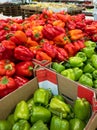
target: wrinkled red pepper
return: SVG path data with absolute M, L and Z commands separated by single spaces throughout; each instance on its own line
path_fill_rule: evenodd
M 21 45 L 20 45 L 14 49 L 14 55 L 17 60 L 28 61 L 32 60 L 34 57 L 33 51 L 32 53 L 28 48 Z
M 15 72 L 15 64 L 12 62 L 8 60 L 0 60 L 0 75 L 2 76 L 6 76 L 4 75 L 8 76 L 12 76 Z
M 16 64 L 16 75 L 26 77 L 34 76 L 33 75 L 34 63 L 33 65 L 32 61 L 22 61 L 24 62 L 20 62 Z

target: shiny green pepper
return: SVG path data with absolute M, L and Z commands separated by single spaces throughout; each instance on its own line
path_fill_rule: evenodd
M 30 125 L 28 121 L 26 120 L 20 120 L 14 124 L 12 128 L 12 130 L 29 130 L 30 129 Z
M 87 57 L 85 53 L 83 52 L 79 52 L 75 55 L 78 57 L 83 58 L 81 59 L 85 62 L 87 59 Z
M 47 89 L 42 88 L 38 88 L 40 89 L 37 89 L 34 93 L 33 97 L 34 103 L 38 105 L 39 104 L 44 105 L 44 106 L 48 105 L 50 99 L 52 95 L 51 91 Z
M 63 119 L 61 119 L 57 116 L 53 116 L 51 120 L 50 126 L 50 130 L 70 130 L 69 127 L 69 122 L 67 120 Z
M 83 72 L 87 73 L 91 73 L 96 69 L 89 63 L 88 63 L 84 66 L 83 71 Z
M 93 65 L 96 70 L 97 68 L 97 54 L 93 54 L 91 58 L 92 65 Z
M 84 74 L 83 73 L 81 77 L 80 77 L 78 82 L 88 87 L 92 87 L 93 86 L 93 82 L 91 78 L 88 76 Z
M 29 118 L 29 109 L 27 104 L 26 101 L 23 100 L 19 102 L 16 106 L 14 113 L 14 120 L 17 121 L 21 119 L 23 119 L 28 120 Z
M 87 58 L 91 58 L 91 57 L 95 52 L 95 48 L 91 47 L 86 47 L 81 50 L 86 54 Z
M 78 81 L 81 76 L 83 73 L 82 69 L 81 69 L 77 67 L 73 68 L 73 69 L 75 77 L 75 81 Z
M 39 120 L 41 120 L 45 123 L 48 123 L 51 117 L 51 112 L 46 108 L 42 106 L 33 106 L 32 108 L 31 119 L 31 123 L 33 123 Z
M 93 81 L 94 85 L 92 86 L 97 89 L 97 79 Z
M 35 122 L 31 128 L 29 129 L 32 130 L 48 130 L 48 128 L 46 124 L 43 124 L 45 123 L 41 120 L 40 120 L 36 122 Z
M 61 75 L 65 76 L 67 78 L 73 80 L 75 80 L 75 75 L 73 69 L 65 69 L 67 70 L 63 70 L 61 73 Z
M 34 102 L 33 97 L 31 98 L 27 101 L 28 109 L 29 107 L 29 112 L 31 112 L 33 105 L 34 107 Z
M 86 47 L 91 47 L 95 48 L 96 46 L 96 42 L 95 42 L 88 40 L 89 41 L 85 41 L 84 43 Z
M 76 57 L 71 57 L 69 58 L 69 62 L 72 68 L 73 67 L 82 67 L 83 65 L 83 59 L 79 57 L 75 56 Z
M 78 118 L 75 118 L 71 119 L 69 123 L 70 125 L 70 130 L 83 130 L 84 129 L 86 124 L 81 120 Z
M 12 126 L 13 126 L 15 122 L 14 118 L 14 114 L 10 114 L 7 118 L 7 122 L 8 120 L 12 128 Z
M 11 130 L 11 125 L 9 121 L 5 120 L 0 120 L 0 130 Z
M 53 69 L 57 72 L 59 73 L 65 69 L 65 65 L 64 67 L 61 63 L 53 62 L 52 65 L 52 69 Z
M 80 99 L 76 99 L 74 103 L 74 110 L 75 116 L 81 120 L 87 121 L 90 117 L 91 115 L 91 106 L 89 102 L 84 98 L 78 98 Z
M 94 70 L 92 74 L 94 79 L 97 79 L 97 70 Z
M 51 100 L 49 105 L 50 107 L 51 112 L 56 115 L 61 116 L 64 118 L 66 118 L 67 114 L 70 113 L 70 109 L 68 105 L 69 104 L 67 104 L 59 99 L 55 97 L 54 96 Z

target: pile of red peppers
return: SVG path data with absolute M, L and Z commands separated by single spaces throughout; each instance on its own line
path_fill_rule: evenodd
M 97 42 L 97 21 L 90 20 L 85 18 L 85 14 L 83 14 L 71 15 L 63 11 L 55 13 L 55 12 L 47 10 L 42 10 L 44 11 L 40 14 L 34 14 L 31 16 L 23 20 L 17 18 L 13 19 L 9 18 L 5 19 L 0 19 L 0 98 L 4 97 L 4 96 L 13 91 L 27 82 L 32 78 L 33 78 L 33 72 L 34 64 L 31 60 L 36 59 L 40 61 L 44 60 L 61 62 L 62 61 L 68 60 L 69 57 L 73 56 L 79 51 L 84 48 L 85 48 L 85 46 L 84 42 L 88 40 L 93 40 L 91 41 Z

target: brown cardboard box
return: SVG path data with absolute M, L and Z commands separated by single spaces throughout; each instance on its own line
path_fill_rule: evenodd
M 13 92 L 7 96 L 1 99 L 0 102 L 0 119 L 6 119 L 6 118 L 12 111 L 15 107 L 18 102 L 22 100 L 26 100 L 30 98 L 34 92 L 38 87 L 45 87 L 45 86 L 50 88 L 50 86 L 53 93 L 57 93 L 57 90 L 64 95 L 64 96 L 69 103 L 73 103 L 73 102 L 78 96 L 80 97 L 81 92 L 78 92 L 78 90 L 82 90 L 83 92 L 82 97 L 85 93 L 85 97 L 89 99 L 91 102 L 93 97 L 96 101 L 94 91 L 87 89 L 89 88 L 84 88 L 83 86 L 79 86 L 74 82 L 61 76 L 60 75 L 55 73 L 48 69 L 44 68 L 41 68 L 36 71 L 36 73 L 37 77 L 36 77 L 27 83 L 22 87 Z M 86 128 L 83 130 L 96 130 L 97 126 L 96 120 L 97 122 L 97 116 L 96 112 L 93 112 L 91 117 L 88 123 L 87 124 Z M 56 90 L 53 88 L 57 88 Z

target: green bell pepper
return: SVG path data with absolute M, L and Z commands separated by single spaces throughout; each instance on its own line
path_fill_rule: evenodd
M 9 121 L 5 120 L 0 120 L 0 130 L 11 130 L 11 126 L 12 127 Z
M 13 126 L 15 122 L 14 118 L 14 114 L 10 114 L 7 118 L 7 122 L 8 120 L 12 128 L 12 126 Z
M 67 104 L 59 99 L 54 97 L 51 99 L 49 106 L 50 106 L 50 108 L 51 112 L 56 115 L 61 116 L 64 118 L 66 118 L 67 114 L 70 113 L 70 109 L 68 105 L 69 104 Z
M 96 42 L 95 42 L 88 40 L 89 41 L 85 41 L 84 43 L 86 47 L 91 47 L 95 48 L 96 46 Z
M 73 69 L 65 69 L 67 70 L 63 70 L 61 73 L 61 75 L 62 75 L 67 78 L 73 80 L 75 80 L 75 77 Z
M 97 89 L 97 79 L 93 81 L 94 85 L 92 86 Z
M 94 70 L 92 74 L 94 79 L 97 79 L 97 70 Z
M 96 69 L 89 63 L 88 63 L 84 66 L 83 71 L 83 72 L 87 73 L 91 73 Z
M 50 130 L 69 130 L 69 122 L 67 120 L 63 119 L 61 119 L 57 116 L 53 116 L 51 120 L 50 126 Z
M 79 52 L 75 55 L 78 57 L 82 58 L 82 59 L 84 63 L 87 59 L 87 57 L 85 53 L 83 52 Z
M 27 103 L 23 100 L 19 102 L 16 106 L 14 113 L 14 120 L 17 121 L 20 119 L 23 119 L 28 120 L 29 118 L 29 109 Z
M 97 54 L 93 54 L 91 58 L 92 65 L 97 69 Z
M 69 122 L 70 126 L 70 130 L 83 130 L 84 129 L 86 124 L 84 123 L 85 122 L 77 118 L 73 118 L 75 119 L 71 119 Z
M 31 112 L 33 105 L 34 107 L 34 102 L 33 97 L 31 98 L 27 101 L 27 103 L 29 110 L 29 114 Z
M 83 59 L 79 57 L 75 56 L 74 57 L 70 57 L 69 60 L 69 64 L 70 62 L 71 67 L 82 67 L 83 65 Z
M 41 120 L 45 123 L 48 123 L 51 117 L 51 112 L 46 108 L 42 106 L 33 106 L 31 116 L 31 123 L 33 123 L 39 120 Z
M 77 67 L 73 68 L 73 69 L 75 77 L 75 81 L 78 81 L 81 76 L 83 73 L 82 69 L 81 69 Z
M 91 106 L 89 102 L 84 98 L 78 98 L 80 99 L 76 99 L 74 103 L 74 107 L 73 105 L 74 109 L 74 112 L 76 117 L 82 120 L 86 121 L 90 118 L 91 114 Z
M 59 73 L 65 69 L 65 65 L 64 67 L 61 63 L 53 62 L 52 65 L 52 69 L 53 69 L 57 72 Z
M 37 89 L 34 93 L 33 99 L 35 104 L 37 105 L 40 104 L 45 106 L 48 105 L 50 99 L 52 95 L 51 91 L 47 89 L 42 88 L 38 88 L 40 89 Z
M 54 95 L 54 98 L 58 98 L 60 100 L 64 102 L 65 101 L 63 96 L 60 94 L 56 95 Z
M 26 120 L 20 120 L 14 124 L 12 128 L 12 130 L 29 130 L 31 126 L 30 125 L 28 121 Z
M 48 128 L 46 124 L 43 124 L 45 123 L 41 120 L 40 120 L 36 122 L 35 122 L 31 128 L 29 129 L 32 130 L 48 130 Z
M 78 81 L 80 83 L 88 87 L 92 87 L 93 86 L 93 82 L 91 78 L 85 74 L 82 74 Z
M 81 50 L 86 54 L 87 58 L 91 58 L 91 56 L 95 53 L 95 49 L 92 47 L 86 47 Z

